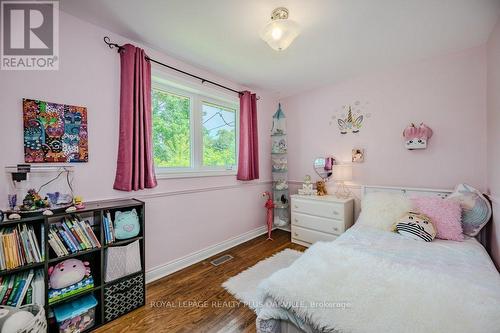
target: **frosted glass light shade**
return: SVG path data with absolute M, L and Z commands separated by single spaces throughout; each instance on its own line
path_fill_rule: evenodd
M 352 165 L 350 164 L 337 164 L 333 166 L 333 177 L 334 181 L 348 181 L 352 180 Z
M 261 38 L 273 49 L 277 51 L 282 51 L 289 47 L 290 45 L 299 34 L 299 25 L 295 22 L 288 19 L 275 19 L 268 23 L 264 28 L 261 33 Z

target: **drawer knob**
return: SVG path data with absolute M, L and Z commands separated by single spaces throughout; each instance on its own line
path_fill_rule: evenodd
M 338 215 L 339 213 L 337 211 L 333 211 L 333 215 Z
M 338 228 L 337 227 L 333 227 L 334 232 L 335 231 L 338 231 Z
M 298 233 L 296 232 L 294 232 L 294 236 L 298 236 Z
M 298 208 L 298 205 L 294 205 L 294 208 Z
M 294 222 L 298 222 L 298 219 L 296 218 L 295 217 Z

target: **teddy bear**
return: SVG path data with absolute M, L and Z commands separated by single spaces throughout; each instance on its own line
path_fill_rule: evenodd
M 326 189 L 326 185 L 324 181 L 317 181 L 316 184 L 317 195 L 320 196 L 324 196 L 328 194 Z

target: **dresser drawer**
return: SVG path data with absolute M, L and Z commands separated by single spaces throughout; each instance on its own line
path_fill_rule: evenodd
M 318 231 L 339 235 L 345 231 L 345 225 L 344 221 L 334 219 L 302 214 L 296 212 L 292 212 L 292 225 L 306 228 L 311 229 Z
M 308 214 L 329 218 L 344 219 L 344 205 L 336 203 L 308 200 L 292 199 L 292 211 L 297 212 Z
M 318 241 L 333 241 L 338 237 L 335 235 L 329 234 L 313 230 L 311 230 L 293 225 L 292 224 L 291 231 L 292 237 L 292 241 L 297 240 L 311 244 L 312 244 Z

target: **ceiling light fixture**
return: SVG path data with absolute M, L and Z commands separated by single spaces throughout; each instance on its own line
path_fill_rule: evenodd
M 299 34 L 299 25 L 295 22 L 288 19 L 289 13 L 288 8 L 280 7 L 273 10 L 271 17 L 271 21 L 265 26 L 261 33 L 261 38 L 273 49 L 277 51 L 283 51 L 288 47 Z

